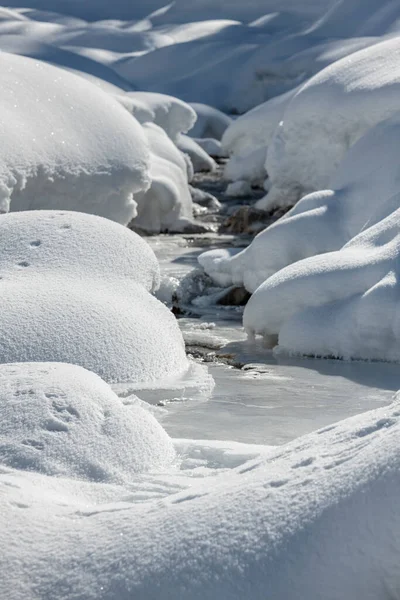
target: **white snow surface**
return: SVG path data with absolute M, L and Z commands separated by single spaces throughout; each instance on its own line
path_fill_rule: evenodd
M 400 82 L 399 58 L 400 54 L 400 39 L 395 37 L 352 54 L 336 62 L 319 73 L 301 88 L 286 107 L 281 125 L 268 149 L 266 167 L 272 186 L 264 204 L 260 208 L 292 204 L 306 193 L 327 187 L 331 176 L 348 149 L 370 128 L 398 111 L 398 98 Z
M 332 180 L 332 188 L 311 194 L 302 199 L 288 215 L 258 236 L 243 253 L 231 262 L 237 262 L 237 277 L 241 265 L 243 278 L 252 291 L 261 283 L 253 295 L 244 312 L 244 325 L 250 333 L 259 333 L 267 336 L 279 334 L 279 348 L 292 352 L 347 358 L 377 359 L 395 361 L 400 360 L 398 349 L 400 334 L 398 327 L 399 227 L 400 196 L 398 191 L 399 169 L 398 153 L 400 120 L 398 113 L 372 129 L 351 148 Z M 251 264 L 254 272 L 248 274 Z
M 0 365 L 0 465 L 15 469 L 49 475 L 76 478 L 95 482 L 116 483 L 127 482 L 137 473 L 168 466 L 176 457 L 172 442 L 153 416 L 134 402 L 135 398 L 131 396 L 129 404 L 123 404 L 106 383 L 97 376 L 80 367 L 66 364 L 34 362 Z
M 196 114 L 194 110 L 191 106 L 177 98 L 163 94 L 146 92 L 129 92 L 119 97 L 120 102 L 124 104 L 129 111 L 133 114 L 140 123 L 153 122 L 164 130 L 174 143 L 179 139 L 180 134 L 184 134 L 194 127 L 196 120 Z
M 199 465 L 201 442 L 194 445 L 179 441 L 179 450 L 191 453 L 192 459 L 182 461 L 182 470 L 134 480 L 128 485 L 97 484 L 21 471 L 3 466 L 1 470 L 3 516 L 1 570 L 9 576 L 0 579 L 1 596 L 12 600 L 23 597 L 53 598 L 55 589 L 60 600 L 76 598 L 118 600 L 136 598 L 234 599 L 271 597 L 276 599 L 299 598 L 338 600 L 345 598 L 383 599 L 396 593 L 398 582 L 399 534 L 400 521 L 393 498 L 399 495 L 399 400 L 390 406 L 357 416 L 300 438 L 285 446 L 262 453 L 255 446 L 253 456 L 237 448 L 235 456 L 208 442 L 205 456 L 225 461 L 228 468 L 211 471 Z
M 209 171 L 214 171 L 217 165 L 213 158 L 193 139 L 186 135 L 180 135 L 177 144 L 178 148 L 184 153 L 188 155 L 193 166 L 194 172 Z
M 185 355 L 183 339 L 174 317 L 163 304 L 154 298 L 147 290 L 158 286 L 159 273 L 155 257 L 144 241 L 133 233 L 119 225 L 98 217 L 69 212 L 44 211 L 3 214 L 0 220 L 1 233 L 0 276 L 2 307 L 0 318 L 0 362 L 65 362 L 82 366 L 113 382 L 129 382 L 137 386 L 157 383 L 164 379 L 182 376 L 190 367 Z
M 222 137 L 227 128 L 231 125 L 232 120 L 229 116 L 215 108 L 199 103 L 190 103 L 197 116 L 196 122 L 189 132 L 190 137 L 199 138 L 212 138 L 219 141 Z
M 138 216 L 134 219 L 133 224 L 151 233 L 158 233 L 162 231 L 183 231 L 188 224 L 192 223 L 193 217 L 193 205 L 188 183 L 188 171 L 186 162 L 182 154 L 163 130 L 152 122 L 147 122 L 142 125 L 150 146 L 151 156 L 150 170 L 151 184 L 150 189 L 136 196 Z
M 60 208 L 97 214 L 125 224 L 136 214 L 135 194 L 149 186 L 149 154 L 145 138 L 139 125 L 111 97 L 83 79 L 44 63 L 23 57 L 1 52 L 0 63 L 3 85 L 0 93 L 2 144 L 0 159 L 0 208 L 1 212 L 31 209 Z

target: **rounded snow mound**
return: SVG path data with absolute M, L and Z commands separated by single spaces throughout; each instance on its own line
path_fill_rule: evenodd
M 168 465 L 174 458 L 173 445 L 166 433 L 151 414 L 136 404 L 124 405 L 107 384 L 96 375 L 80 367 L 67 364 L 47 363 L 0 364 L 0 463 L 9 467 L 51 475 L 75 477 L 98 482 L 126 481 L 135 474 Z
M 200 103 L 190 103 L 190 105 L 196 113 L 197 118 L 196 122 L 190 131 L 189 136 L 195 138 L 210 138 L 220 140 L 226 130 L 231 124 L 232 120 L 228 115 L 213 107 Z
M 399 206 L 397 196 L 400 167 L 398 159 L 400 128 L 400 114 L 396 113 L 388 119 L 377 124 L 350 148 L 331 179 L 328 189 L 311 193 L 304 197 L 281 219 L 256 236 L 250 245 L 242 251 L 222 249 L 209 251 L 199 256 L 199 262 L 210 276 L 221 285 L 243 284 L 251 293 L 274 273 L 295 262 L 308 257 L 340 249 L 364 228 L 378 222 Z
M 149 158 L 146 140 L 140 126 L 117 101 L 81 77 L 33 59 L 0 52 L 0 71 L 3 75 L 0 96 L 2 148 L 0 152 L 0 208 L 1 212 L 51 208 L 71 210 L 101 215 L 126 225 L 137 214 L 134 194 L 147 188 L 149 184 L 148 170 Z
M 193 108 L 185 102 L 175 97 L 164 94 L 153 92 L 142 92 L 136 91 L 127 93 L 122 96 L 118 96 L 118 99 L 131 114 L 141 123 L 152 122 L 161 127 L 175 143 L 181 133 L 186 133 L 194 126 L 197 117 Z
M 398 111 L 398 99 L 400 87 L 400 38 L 393 38 L 354 53 L 325 68 L 302 87 L 289 103 L 284 113 L 283 120 L 268 150 L 266 167 L 272 186 L 264 204 L 260 208 L 268 209 L 276 205 L 290 205 L 306 193 L 327 187 L 330 177 L 350 147 L 369 129 Z
M 163 304 L 150 295 L 144 285 L 152 289 L 158 279 L 158 271 L 151 251 L 138 236 L 121 226 L 95 216 L 66 213 L 37 211 L 5 215 L 1 217 L 3 251 L 0 256 L 0 290 L 2 305 L 0 317 L 0 362 L 63 362 L 80 365 L 98 374 L 107 381 L 132 383 L 138 386 L 181 375 L 188 369 L 183 340 L 174 316 Z
M 188 184 L 188 174 L 187 165 L 184 157 L 163 129 L 151 122 L 143 123 L 143 129 L 149 142 L 151 153 L 151 165 L 150 169 L 151 185 L 147 191 L 136 195 L 138 216 L 132 221 L 132 226 L 154 233 L 162 231 L 182 231 L 193 220 L 193 210 L 192 199 Z
M 0 269 L 3 279 L 6 273 L 15 274 L 20 269 L 26 269 L 26 275 L 31 276 L 32 268 L 36 275 L 57 274 L 70 277 L 106 280 L 126 278 L 128 282 L 136 282 L 151 292 L 158 289 L 160 276 L 158 262 L 151 248 L 141 237 L 116 223 L 107 219 L 70 211 L 26 211 L 2 215 L 0 219 Z

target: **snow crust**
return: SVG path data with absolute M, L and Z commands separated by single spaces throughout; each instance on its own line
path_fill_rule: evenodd
M 98 217 L 69 212 L 45 211 L 3 214 L 0 221 L 2 250 L 0 260 L 2 307 L 0 318 L 0 362 L 65 362 L 82 366 L 98 374 L 107 381 L 130 382 L 138 386 L 181 375 L 190 367 L 185 355 L 183 340 L 174 317 L 163 304 L 150 295 L 148 291 L 158 287 L 159 275 L 157 263 L 153 253 L 139 237 L 123 227 Z
M 81 78 L 41 62 L 3 52 L 0 55 L 0 68 L 3 75 L 3 83 L 0 99 L 2 115 L 1 127 L 3 142 L 0 157 L 0 208 L 1 212 L 31 209 L 60 208 L 102 215 L 123 224 L 128 223 L 137 211 L 133 195 L 149 187 L 148 165 L 149 155 L 145 138 L 139 125 L 109 96 Z

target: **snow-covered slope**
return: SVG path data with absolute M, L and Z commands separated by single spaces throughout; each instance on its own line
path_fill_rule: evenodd
M 279 600 L 299 598 L 333 600 L 353 599 L 380 600 L 397 595 L 400 521 L 395 499 L 399 496 L 399 405 L 398 400 L 390 406 L 357 416 L 299 439 L 264 456 L 205 478 L 188 477 L 189 488 L 181 491 L 184 472 L 173 478 L 160 475 L 148 480 L 145 497 L 132 491 L 133 483 L 128 486 L 99 485 L 5 468 L 1 469 L 2 517 L 0 570 L 9 576 L 0 579 L 0 596 L 13 600 L 23 597 L 53 598 L 55 589 L 59 600 L 85 599 L 126 600 L 130 598 L 233 600 L 273 598 Z M 159 499 L 160 487 L 165 498 Z
M 1 296 L 2 308 L 0 319 L 0 362 L 65 362 L 82 366 L 113 382 L 131 382 L 138 387 L 149 384 L 160 385 L 162 380 L 182 375 L 189 367 L 182 337 L 174 317 L 166 307 L 148 293 L 147 289 L 154 289 L 158 283 L 158 268 L 152 252 L 140 238 L 125 228 L 98 217 L 69 212 L 35 211 L 3 215 L 0 222 L 2 251 L 0 255 Z
M 81 78 L 41 62 L 7 53 L 0 53 L 0 70 L 3 82 L 0 94 L 0 126 L 2 137 L 0 157 L 0 207 L 1 211 L 52 208 L 60 208 L 98 214 L 124 224 L 128 223 L 137 211 L 133 195 L 149 187 L 149 152 L 141 127 L 120 105 L 108 95 Z

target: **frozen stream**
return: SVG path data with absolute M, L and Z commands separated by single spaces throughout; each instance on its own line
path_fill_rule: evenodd
M 199 331 L 203 337 L 203 350 L 207 357 L 209 369 L 215 381 L 214 393 L 209 401 L 188 400 L 167 403 L 163 424 L 170 435 L 175 438 L 231 440 L 248 443 L 274 445 L 284 443 L 296 437 L 347 417 L 389 403 L 395 391 L 400 388 L 400 368 L 395 364 L 355 362 L 350 363 L 329 360 L 276 358 L 259 344 L 248 343 L 241 326 L 241 315 L 239 309 L 214 306 L 199 310 L 199 316 L 179 319 L 182 331 L 195 339 Z M 197 255 L 207 247 L 230 242 L 230 238 L 213 235 L 193 236 L 158 236 L 147 239 L 160 260 L 163 275 L 181 279 L 197 266 Z M 216 325 L 200 329 L 201 324 L 212 323 Z M 225 363 L 228 356 L 230 363 L 236 363 L 236 367 Z

